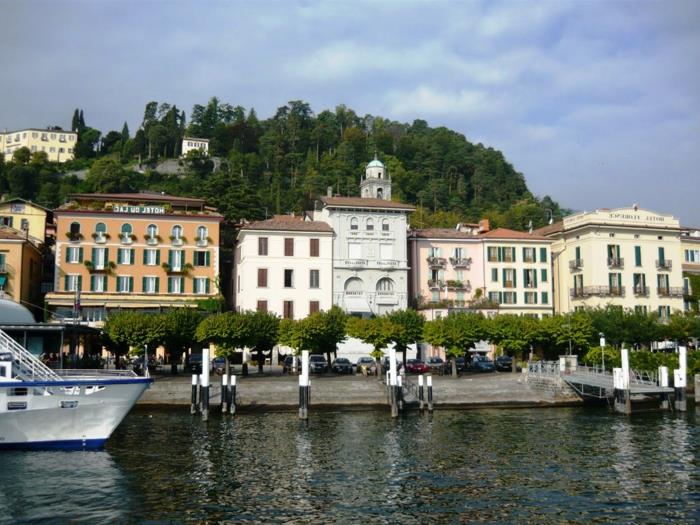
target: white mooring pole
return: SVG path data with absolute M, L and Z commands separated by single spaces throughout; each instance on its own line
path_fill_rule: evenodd
M 685 412 L 687 408 L 686 399 L 687 369 L 687 348 L 684 346 L 679 346 L 679 368 L 674 371 L 674 408 L 678 411 Z
M 661 366 L 658 373 L 659 375 L 659 386 L 666 389 L 669 385 L 669 373 L 668 367 Z M 659 407 L 664 410 L 668 410 L 670 408 L 669 397 L 668 393 L 662 392 L 660 395 L 661 402 Z
M 302 350 L 302 364 L 301 362 L 302 369 L 299 378 L 299 418 L 303 420 L 308 420 L 308 412 L 310 392 L 309 367 L 309 350 Z
M 204 347 L 202 350 L 202 370 L 201 379 L 202 383 L 201 390 L 201 397 L 200 402 L 201 406 L 202 418 L 206 422 L 208 419 L 209 404 L 210 364 L 210 351 L 209 347 Z

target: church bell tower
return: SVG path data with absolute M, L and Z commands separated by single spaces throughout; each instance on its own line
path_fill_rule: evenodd
M 371 198 L 387 200 L 391 200 L 391 180 L 387 173 L 386 166 L 376 158 L 367 164 L 365 175 L 362 180 L 360 186 L 362 198 Z

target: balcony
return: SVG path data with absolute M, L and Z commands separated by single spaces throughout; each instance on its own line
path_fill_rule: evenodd
M 585 287 L 570 289 L 570 296 L 575 299 L 582 298 L 586 298 L 591 296 L 612 297 L 624 297 L 626 292 L 625 287 L 623 286 L 585 286 Z
M 105 244 L 110 237 L 110 235 L 106 233 L 102 232 L 96 232 L 92 234 L 92 237 L 95 243 L 100 244 Z
M 537 287 L 536 283 L 534 281 L 524 282 L 524 288 L 531 289 L 533 289 Z
M 445 285 L 444 281 L 431 279 L 432 280 L 428 280 L 428 286 L 431 290 L 436 289 L 440 289 L 444 287 Z
M 660 297 L 683 297 L 685 291 L 683 287 L 657 287 L 657 295 Z
M 384 267 L 395 267 L 399 265 L 399 262 L 395 260 L 380 260 L 376 261 L 377 266 Z
M 353 267 L 366 267 L 368 263 L 369 262 L 365 259 L 347 259 L 342 261 L 342 265 L 344 266 Z
M 472 258 L 462 258 L 450 257 L 450 261 L 451 265 L 455 268 L 463 268 L 469 270 L 472 262 Z
M 151 246 L 158 245 L 158 243 L 163 239 L 158 235 L 153 236 L 149 235 L 146 235 L 145 238 L 146 244 Z
M 112 261 L 102 262 L 95 262 L 88 260 L 84 261 L 84 265 L 89 272 L 94 273 L 110 273 L 116 268 L 116 264 Z
M 458 280 L 447 280 L 446 283 L 448 289 L 453 290 L 466 291 L 471 290 L 471 286 L 470 281 L 463 282 Z
M 607 262 L 609 268 L 613 268 L 622 269 L 624 266 L 624 260 L 623 258 L 615 257 L 608 257 Z
M 569 268 L 572 270 L 579 270 L 583 268 L 583 260 L 581 259 L 576 259 L 569 261 Z
M 191 263 L 185 263 L 184 265 L 179 263 L 172 266 L 165 262 L 160 265 L 166 273 L 171 274 L 186 274 L 190 272 L 194 267 Z
M 136 236 L 133 234 L 121 234 L 120 236 L 120 240 L 122 244 L 129 245 L 133 243 L 136 239 Z
M 662 259 L 660 260 L 656 260 L 656 266 L 658 270 L 665 271 L 670 271 L 672 268 L 672 261 L 667 259 Z
M 180 237 L 170 236 L 170 239 L 173 246 L 182 246 L 184 243 L 186 239 L 184 237 Z
M 503 286 L 505 288 L 515 288 L 514 282 L 512 281 L 504 281 Z
M 635 285 L 633 288 L 633 292 L 636 297 L 648 297 L 649 295 L 649 286 Z
M 587 289 L 592 287 L 578 287 L 570 290 L 570 294 L 571 298 L 576 299 L 584 299 L 590 296 L 591 295 Z
M 446 259 L 442 257 L 438 257 L 430 256 L 425 260 L 427 260 L 429 268 L 442 269 L 444 269 L 446 265 Z
M 209 239 L 207 238 L 198 238 L 194 241 L 196 241 L 196 246 L 199 247 L 205 247 L 208 245 Z
M 381 291 L 377 290 L 376 295 L 375 302 L 378 304 L 382 304 L 389 305 L 398 304 L 398 297 L 395 291 L 389 291 L 385 290 Z

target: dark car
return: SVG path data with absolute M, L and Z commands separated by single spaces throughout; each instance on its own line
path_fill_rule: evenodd
M 471 369 L 476 372 L 491 372 L 495 371 L 495 367 L 493 361 L 483 356 L 475 356 L 472 361 Z
M 467 368 L 467 363 L 465 357 L 461 356 L 456 358 L 456 366 L 458 371 L 461 372 L 465 371 Z
M 294 369 L 294 356 L 289 355 L 284 358 L 283 364 L 283 368 L 282 372 L 285 373 L 292 373 Z M 297 371 L 301 370 L 300 369 L 300 363 L 301 362 L 297 361 Z
M 421 360 L 417 359 L 408 359 L 406 365 L 406 372 L 410 373 L 419 374 L 426 373 L 430 370 L 426 363 Z
M 358 374 L 359 373 L 366 375 L 376 375 L 377 371 L 377 365 L 375 359 L 369 356 L 365 356 L 359 358 L 356 365 Z
M 438 357 L 431 357 L 425 362 L 432 373 L 436 373 L 440 375 L 444 374 L 445 368 L 445 362 L 442 358 Z
M 343 357 L 339 357 L 334 360 L 331 365 L 331 369 L 333 373 L 340 374 L 353 374 L 353 366 L 349 359 Z
M 188 368 L 192 374 L 202 374 L 202 354 L 190 354 L 188 361 Z
M 503 355 L 496 358 L 494 364 L 496 370 L 501 371 L 512 371 L 513 358 L 511 356 Z
M 385 372 L 390 370 L 390 361 L 388 356 L 385 356 L 382 361 L 382 368 Z M 400 371 L 403 366 L 401 362 L 400 361 L 396 361 L 397 372 Z
M 215 373 L 219 375 L 223 375 L 225 371 L 226 359 L 223 357 L 216 357 L 211 361 L 212 369 Z
M 327 371 L 327 363 L 323 355 L 314 354 L 309 356 L 309 373 L 323 373 Z

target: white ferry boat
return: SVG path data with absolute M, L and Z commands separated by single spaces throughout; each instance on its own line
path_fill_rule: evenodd
M 0 449 L 94 449 L 102 447 L 111 434 L 151 383 L 151 378 L 137 376 L 133 371 L 101 370 L 54 370 L 48 367 L 0 329 Z

